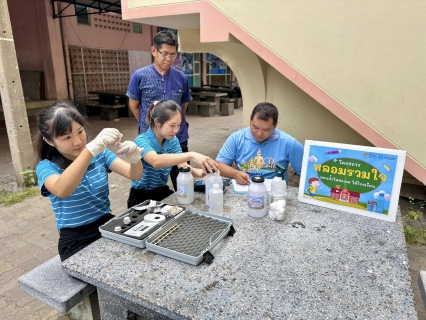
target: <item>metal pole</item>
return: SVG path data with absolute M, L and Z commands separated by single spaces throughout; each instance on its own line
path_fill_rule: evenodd
M 7 0 L 0 0 L 0 85 L 0 92 L 10 148 L 12 160 L 15 172 L 15 176 L 18 187 L 23 187 L 26 183 L 23 175 L 18 173 L 34 168 L 35 163 L 24 98 L 17 60 L 9 13 L 7 4 Z
M 72 77 L 71 73 L 70 58 L 68 44 L 65 22 L 63 19 L 60 19 L 60 23 L 61 37 L 64 55 L 65 67 L 66 74 L 68 87 L 68 95 L 70 100 L 74 102 L 74 94 Z M 62 4 L 59 2 L 57 3 L 58 7 L 58 11 L 62 9 Z

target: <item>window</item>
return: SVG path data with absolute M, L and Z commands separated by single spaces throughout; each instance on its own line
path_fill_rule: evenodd
M 142 25 L 141 23 L 133 22 L 132 24 L 133 32 L 136 33 L 142 33 Z
M 77 16 L 77 23 L 80 24 L 90 25 L 90 18 L 89 14 L 90 12 L 88 7 L 79 5 L 75 5 L 75 12 Z

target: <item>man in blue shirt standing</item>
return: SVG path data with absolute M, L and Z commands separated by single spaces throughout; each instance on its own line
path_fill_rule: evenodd
M 231 178 L 236 180 L 238 184 L 248 184 L 252 176 L 262 176 L 271 180 L 275 175 L 275 166 L 278 164 L 287 169 L 289 162 L 297 174 L 300 175 L 304 150 L 303 146 L 294 138 L 288 134 L 276 128 L 278 123 L 278 110 L 272 103 L 264 102 L 259 104 L 253 109 L 250 119 L 250 127 L 242 129 L 230 135 L 221 149 L 216 159 L 219 163 L 221 176 Z M 235 161 L 237 169 L 231 167 Z M 286 171 L 284 180 L 288 180 Z
M 136 70 L 132 75 L 126 95 L 129 97 L 129 107 L 138 121 L 139 127 L 139 133 L 143 133 L 146 129 L 146 119 L 147 111 L 151 103 L 162 100 L 173 100 L 182 108 L 182 122 L 177 137 L 181 146 L 182 152 L 188 152 L 188 125 L 184 116 L 187 109 L 188 103 L 192 100 L 187 79 L 184 73 L 172 67 L 173 62 L 178 55 L 178 43 L 172 32 L 164 30 L 158 33 L 154 38 L 154 44 L 151 48 L 151 52 L 154 58 L 154 63 L 146 67 Z M 176 189 L 176 178 L 178 174 L 177 166 L 174 166 L 170 174 L 175 191 Z

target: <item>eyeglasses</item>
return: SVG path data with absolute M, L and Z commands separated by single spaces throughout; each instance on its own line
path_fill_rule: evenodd
M 179 55 L 176 53 L 170 54 L 162 52 L 157 48 L 155 47 L 157 51 L 161 54 L 161 56 L 165 58 L 170 57 L 172 59 L 177 57 Z

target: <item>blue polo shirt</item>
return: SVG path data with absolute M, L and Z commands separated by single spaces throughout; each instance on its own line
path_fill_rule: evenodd
M 145 148 L 141 155 L 144 170 L 142 178 L 139 180 L 133 180 L 131 186 L 136 189 L 140 189 L 151 190 L 161 186 L 167 185 L 168 178 L 172 167 L 155 168 L 143 159 L 145 155 L 149 152 L 155 151 L 158 154 L 178 154 L 182 152 L 179 142 L 176 136 L 169 140 L 165 139 L 162 148 L 151 128 L 150 126 L 145 133 L 138 135 L 134 142 L 140 147 Z
M 146 117 L 148 108 L 154 101 L 167 100 L 174 100 L 181 108 L 183 103 L 190 102 L 192 99 L 187 79 L 184 73 L 172 67 L 167 74 L 163 76 L 155 69 L 154 64 L 150 65 L 135 71 L 132 76 L 128 87 L 127 96 L 134 100 L 140 101 L 139 118 L 139 132 L 144 132 L 146 127 Z M 180 129 L 177 135 L 180 143 L 187 141 L 189 137 L 187 123 L 185 119 L 185 115 L 183 115 Z
M 79 226 L 86 225 L 97 220 L 102 216 L 110 213 L 110 207 L 108 181 L 108 172 L 117 155 L 107 149 L 95 157 L 93 157 L 80 183 L 74 192 L 68 198 L 59 198 L 48 191 L 44 186 L 46 179 L 53 175 L 60 175 L 64 170 L 60 168 L 54 163 L 49 160 L 42 160 L 36 167 L 36 172 L 38 180 L 38 185 L 41 190 L 41 195 L 50 199 L 55 216 L 58 229 L 67 228 L 74 228 Z
M 220 150 L 216 160 L 224 163 L 230 166 L 235 162 L 237 166 L 238 170 L 244 171 L 248 173 L 250 177 L 255 176 L 262 176 L 271 180 L 275 175 L 275 165 L 279 164 L 287 169 L 289 162 L 298 175 L 300 175 L 304 150 L 303 146 L 294 138 L 288 134 L 276 128 L 269 138 L 262 143 L 258 143 L 254 138 L 251 133 L 250 127 L 240 130 L 230 135 L 223 146 Z M 284 178 L 287 180 L 287 171 Z

